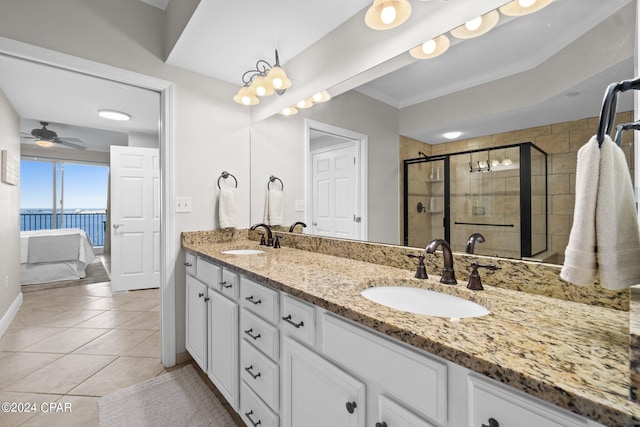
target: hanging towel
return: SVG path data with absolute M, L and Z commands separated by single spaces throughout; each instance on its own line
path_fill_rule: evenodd
M 218 204 L 219 212 L 219 225 L 221 229 L 230 228 L 234 228 L 238 226 L 237 201 L 237 193 L 236 188 L 221 188 L 219 195 L 219 206 Z
M 596 208 L 596 226 L 597 258 L 600 283 L 606 288 L 614 290 L 621 290 L 640 283 L 640 235 L 632 185 L 625 156 L 621 148 L 615 143 L 607 135 L 600 148 L 600 167 L 598 193 Z
M 268 189 L 265 198 L 264 223 L 271 226 L 278 225 L 282 225 L 284 221 L 283 191 L 279 190 L 275 190 Z
M 576 199 L 574 211 L 574 220 L 565 254 L 565 260 L 560 275 L 562 279 L 577 285 L 591 285 L 597 277 L 603 287 L 613 290 L 620 290 L 640 282 L 640 234 L 638 226 L 632 186 L 625 157 L 621 149 L 606 136 L 600 148 L 595 136 L 579 150 L 576 178 Z
M 597 276 L 595 221 L 600 157 L 600 151 L 595 135 L 589 142 L 580 148 L 577 154 L 576 187 L 573 224 L 570 233 L 569 241 L 565 251 L 565 259 L 560 275 L 563 280 L 578 285 L 588 285 L 593 284 Z

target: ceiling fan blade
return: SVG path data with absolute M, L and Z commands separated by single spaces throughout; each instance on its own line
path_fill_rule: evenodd
M 69 142 L 65 140 L 59 138 L 55 138 L 53 142 L 72 148 L 80 150 L 85 150 L 86 148 L 85 146 L 73 143 L 74 142 Z M 70 138 L 68 139 L 72 139 L 74 138 Z
M 31 138 L 33 139 L 36 138 L 29 133 L 24 132 L 20 132 L 21 139 L 22 138 Z
M 84 142 L 84 141 L 78 138 L 68 137 L 58 137 L 57 139 L 61 140 L 62 141 L 79 143 L 83 144 Z

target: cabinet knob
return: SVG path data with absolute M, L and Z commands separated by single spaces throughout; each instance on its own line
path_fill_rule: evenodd
M 379 422 L 375 424 L 375 427 L 388 427 L 386 422 L 382 421 L 384 422 Z
M 248 412 L 245 412 L 245 415 L 249 420 L 252 423 L 253 427 L 255 427 L 261 424 L 261 420 L 257 419 L 259 420 L 257 422 L 252 419 L 251 415 L 253 415 L 253 411 L 252 410 Z
M 204 293 L 200 293 L 198 294 L 199 298 L 202 298 L 204 295 Z
M 488 422 L 490 423 L 488 425 L 484 424 L 482 424 L 482 427 L 499 427 L 499 422 L 493 418 L 489 418 Z
M 357 406 L 356 402 L 355 401 L 353 402 L 347 402 L 346 404 L 346 408 L 349 414 L 353 414 L 355 409 Z
M 207 302 L 211 299 L 209 297 L 205 297 L 204 300 L 206 302 Z

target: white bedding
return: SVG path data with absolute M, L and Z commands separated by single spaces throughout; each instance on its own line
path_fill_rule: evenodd
M 86 277 L 85 269 L 87 265 L 94 261 L 95 257 L 91 244 L 85 232 L 80 229 L 59 229 L 57 230 L 48 230 L 26 231 L 21 232 L 21 272 L 22 284 L 31 284 L 67 280 L 74 280 Z M 73 239 L 74 235 L 78 235 L 78 239 Z M 29 262 L 29 260 L 37 260 L 38 262 Z

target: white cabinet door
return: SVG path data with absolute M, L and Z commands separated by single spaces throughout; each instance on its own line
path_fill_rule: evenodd
M 300 426 L 311 427 L 364 427 L 366 410 L 364 384 L 346 373 L 320 356 L 290 338 L 286 337 L 283 340 L 283 382 L 282 387 L 283 401 L 281 418 L 285 427 L 296 427 Z
M 204 371 L 207 372 L 207 286 L 190 276 L 186 276 L 186 348 L 193 358 Z
M 238 304 L 215 291 L 209 289 L 209 363 L 208 375 L 221 393 L 236 411 L 239 406 L 239 392 L 238 385 L 239 381 L 238 370 L 238 319 L 239 313 Z

